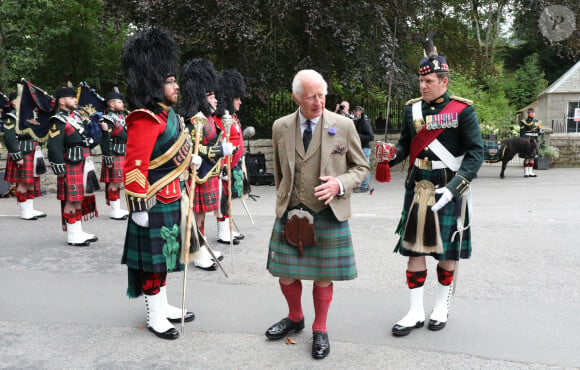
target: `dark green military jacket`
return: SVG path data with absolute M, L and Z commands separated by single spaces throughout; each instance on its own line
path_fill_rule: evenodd
M 56 175 L 61 175 L 65 173 L 65 162 L 71 164 L 78 164 L 84 160 L 83 152 L 82 148 L 89 147 L 88 139 L 84 134 L 86 128 L 78 113 L 61 110 L 50 118 L 49 124 L 50 124 L 48 143 L 47 144 L 49 160 Z
M 537 134 L 533 136 L 537 136 L 540 132 L 542 128 L 542 122 L 536 119 L 531 119 L 527 118 L 526 120 L 521 120 L 520 123 L 520 136 L 525 138 L 526 137 L 530 137 L 526 134 Z
M 478 119 L 471 101 L 456 97 L 451 97 L 447 91 L 444 95 L 430 103 L 422 101 L 422 110 L 423 118 L 428 121 L 427 116 L 436 115 L 453 99 L 468 104 L 458 116 L 458 126 L 445 128 L 437 138 L 446 149 L 456 157 L 465 155 L 457 174 L 445 185 L 453 194 L 457 198 L 468 189 L 469 184 L 476 175 L 483 162 L 483 144 Z M 406 159 L 409 155 L 411 144 L 417 133 L 413 123 L 412 104 L 422 99 L 418 98 L 408 101 L 404 112 L 404 121 L 400 138 L 397 144 L 397 156 L 389 165 L 394 165 Z M 440 160 L 430 149 L 426 148 L 419 154 L 418 158 L 438 161 Z

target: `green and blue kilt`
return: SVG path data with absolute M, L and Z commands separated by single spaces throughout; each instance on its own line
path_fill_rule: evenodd
M 130 219 L 128 223 L 122 259 L 122 264 L 126 264 L 129 270 L 127 295 L 133 299 L 143 294 L 139 279 L 139 271 L 157 272 L 172 272 L 181 271 L 183 266 L 179 262 L 180 246 L 181 242 L 180 233 L 181 211 L 180 200 L 166 204 L 159 202 L 148 210 L 149 218 L 149 227 L 145 228 L 139 226 Z
M 218 207 L 219 195 L 219 178 L 216 176 L 210 177 L 207 181 L 201 184 L 196 183 L 195 187 L 194 206 L 193 210 L 197 213 L 202 213 L 215 211 Z
M 350 229 L 348 221 L 338 221 L 330 207 L 314 215 L 317 245 L 312 247 L 304 248 L 303 257 L 299 256 L 298 248 L 292 246 L 282 239 L 282 233 L 287 216 L 287 211 L 282 219 L 276 218 L 270 240 L 268 257 L 267 268 L 273 276 L 296 279 L 321 281 L 330 280 L 351 280 L 357 277 L 357 271 Z
M 103 161 L 102 166 L 100 178 L 100 182 L 107 183 L 114 182 L 119 183 L 123 183 L 123 169 L 125 158 L 124 156 L 113 156 L 114 160 L 112 168 L 107 167 Z
M 428 255 L 433 257 L 440 261 L 466 259 L 470 258 L 472 250 L 470 228 L 463 231 L 463 239 L 460 254 L 459 251 L 459 234 L 457 234 L 453 242 L 450 241 L 453 234 L 457 229 L 456 221 L 461 214 L 461 199 L 450 201 L 445 207 L 438 211 L 440 230 L 444 250 L 443 254 L 433 253 L 418 253 L 407 250 L 403 247 L 402 242 L 408 213 L 413 200 L 414 194 L 414 187 L 407 187 L 405 194 L 403 208 L 400 221 L 395 232 L 400 235 L 400 237 L 394 252 L 400 252 L 402 255 L 412 257 Z M 436 186 L 445 184 L 445 170 L 438 170 L 430 171 L 414 168 L 416 172 L 415 177 L 415 181 L 426 180 L 433 182 Z M 467 208 L 465 219 L 465 225 L 470 225 L 469 212 Z M 440 194 L 436 194 L 436 201 L 440 198 Z

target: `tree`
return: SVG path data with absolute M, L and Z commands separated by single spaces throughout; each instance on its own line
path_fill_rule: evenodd
M 534 53 L 525 58 L 524 63 L 513 75 L 512 77 L 507 79 L 505 84 L 506 96 L 514 108 L 518 109 L 535 101 L 540 92 L 544 90 L 548 85 L 547 81 L 544 78 L 544 73 L 539 63 L 539 55 Z

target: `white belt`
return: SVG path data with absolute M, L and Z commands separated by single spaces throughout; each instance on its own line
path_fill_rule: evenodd
M 447 168 L 447 167 L 443 161 L 432 161 L 424 159 L 416 158 L 414 162 L 414 166 L 420 169 L 427 170 L 433 170 Z

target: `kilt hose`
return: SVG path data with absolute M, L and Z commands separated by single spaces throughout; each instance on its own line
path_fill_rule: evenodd
M 113 182 L 122 183 L 123 181 L 123 167 L 125 159 L 124 156 L 114 156 L 114 162 L 112 167 L 107 167 L 103 161 L 100 178 L 100 182 L 107 183 Z
M 218 205 L 219 197 L 219 178 L 217 176 L 209 178 L 206 182 L 200 184 L 196 183 L 194 199 L 194 206 L 193 210 L 197 213 L 207 212 L 211 212 L 217 209 Z
M 128 266 L 128 282 L 127 295 L 131 298 L 137 298 L 143 294 L 139 276 L 141 270 L 156 273 L 181 271 L 184 267 L 179 262 L 181 239 L 180 235 L 181 209 L 180 200 L 166 204 L 159 202 L 148 210 L 149 218 L 149 227 L 141 227 L 129 219 L 121 263 Z
M 472 249 L 471 246 L 471 236 L 470 232 L 471 228 L 463 231 L 463 240 L 460 251 L 459 240 L 459 235 L 457 234 L 454 242 L 450 242 L 453 234 L 457 229 L 456 221 L 461 214 L 461 199 L 450 201 L 445 207 L 438 211 L 440 230 L 443 246 L 443 253 L 419 253 L 411 251 L 405 249 L 402 244 L 406 221 L 414 195 L 414 190 L 407 188 L 405 192 L 404 204 L 400 220 L 395 233 L 401 235 L 394 251 L 406 256 L 413 257 L 428 255 L 440 261 L 466 259 L 470 258 Z M 414 181 L 427 180 L 432 182 L 436 185 L 443 186 L 445 182 L 443 179 L 445 177 L 444 170 L 437 170 L 431 171 L 414 169 L 417 173 Z M 464 224 L 470 225 L 469 212 L 467 208 Z M 436 194 L 436 201 L 440 199 L 440 194 Z
M 357 271 L 350 229 L 348 221 L 338 221 L 329 207 L 314 215 L 317 245 L 305 248 L 302 258 L 299 254 L 298 248 L 292 246 L 282 239 L 282 233 L 288 212 L 281 218 L 276 218 L 273 228 L 269 245 L 267 268 L 273 276 L 303 280 L 316 280 L 321 281 L 330 280 L 334 281 L 343 280 L 351 280 L 357 277 Z
M 30 153 L 23 154 L 23 166 L 18 166 L 16 162 L 12 160 L 12 159 L 9 155 L 6 162 L 5 181 L 10 183 L 35 184 L 35 189 L 37 182 L 39 185 L 40 177 L 34 177 L 34 151 Z M 40 196 L 40 192 L 38 195 L 34 196 Z

